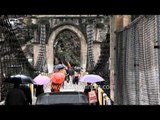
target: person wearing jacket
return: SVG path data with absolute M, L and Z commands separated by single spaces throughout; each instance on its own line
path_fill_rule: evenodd
M 26 101 L 27 105 L 32 105 L 32 97 L 30 87 L 25 84 L 23 84 L 20 86 L 20 90 L 21 88 L 25 94 L 26 98 Z
M 10 89 L 8 93 L 7 94 L 5 101 L 5 105 L 26 105 L 27 101 L 26 103 L 27 99 L 24 92 L 18 87 L 20 87 L 20 83 L 15 83 L 14 86 L 14 88 Z

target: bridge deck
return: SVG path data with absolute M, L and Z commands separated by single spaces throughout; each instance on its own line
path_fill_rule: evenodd
M 65 80 L 64 85 L 64 87 L 61 87 L 60 91 L 78 91 L 83 92 L 85 87 L 85 83 L 79 82 L 78 85 L 72 83 L 72 80 L 70 80 L 68 84 Z M 37 99 L 34 95 L 32 99 L 32 104 L 35 105 L 36 99 Z

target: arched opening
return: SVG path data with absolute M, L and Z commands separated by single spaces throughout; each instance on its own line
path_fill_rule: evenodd
M 67 65 L 68 61 L 72 66 L 80 66 L 80 41 L 78 37 L 77 38 L 76 34 L 69 30 L 64 30 L 62 31 L 57 35 L 55 40 L 54 43 L 53 47 L 54 51 L 54 65 L 57 64 L 61 63 L 62 65 L 62 63 L 66 65 Z
M 47 60 L 48 72 L 51 73 L 53 72 L 53 69 L 55 61 L 54 62 L 55 56 L 54 57 L 55 50 L 53 45 L 56 43 L 57 36 L 64 31 L 69 30 L 69 31 L 74 33 L 76 35 L 80 42 L 80 65 L 83 69 L 84 71 L 86 70 L 87 58 L 87 44 L 84 36 L 80 30 L 72 25 L 64 25 L 62 26 L 61 26 L 55 29 L 51 34 L 48 41 L 47 48 Z

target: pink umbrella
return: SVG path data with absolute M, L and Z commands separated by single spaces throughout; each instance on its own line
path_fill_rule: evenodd
M 37 75 L 39 76 L 35 77 L 33 81 L 34 81 L 34 84 L 40 85 L 44 85 L 50 82 L 50 78 L 48 76 L 42 75 Z
M 81 83 L 82 82 L 93 83 L 104 81 L 104 80 L 101 76 L 97 75 L 89 74 L 90 75 L 86 75 L 80 78 Z

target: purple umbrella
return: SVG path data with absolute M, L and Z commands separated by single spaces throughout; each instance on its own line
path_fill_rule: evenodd
M 80 78 L 81 83 L 82 82 L 93 83 L 104 81 L 104 79 L 98 75 L 97 75 L 89 74 L 91 75 L 86 75 Z
M 35 77 L 33 81 L 34 81 L 34 84 L 40 85 L 44 85 L 50 82 L 50 78 L 48 76 L 42 75 L 37 75 L 39 76 Z

